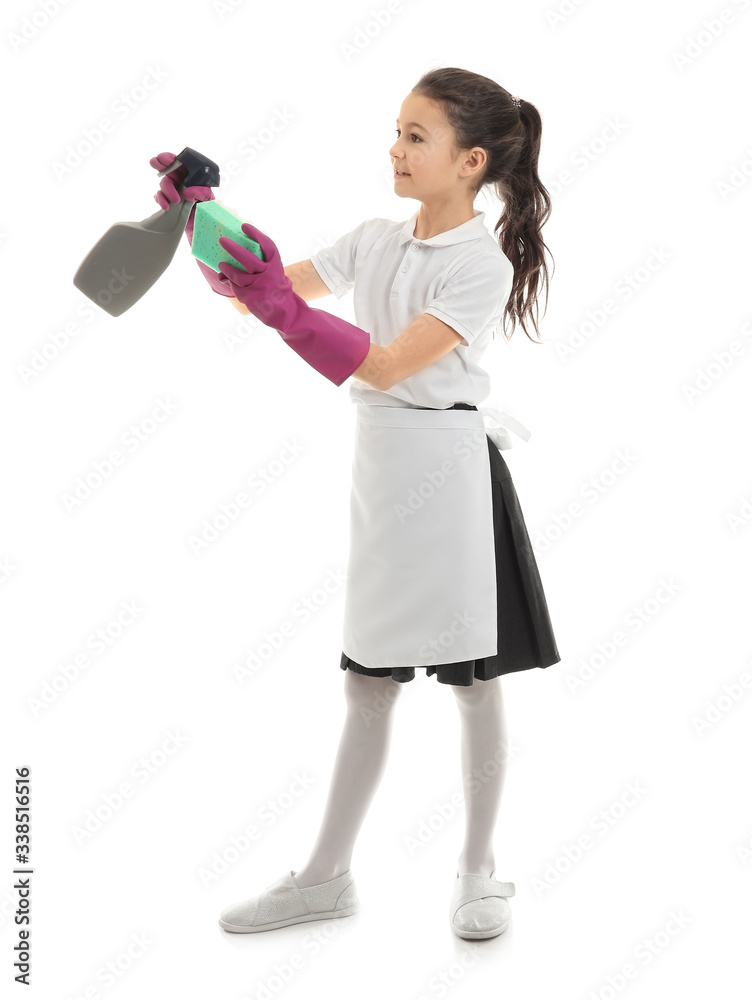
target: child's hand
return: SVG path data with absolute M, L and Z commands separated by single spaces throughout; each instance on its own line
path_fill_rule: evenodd
M 285 317 L 298 307 L 290 278 L 286 275 L 276 246 L 268 236 L 250 224 L 244 223 L 241 228 L 243 233 L 259 244 L 265 260 L 260 258 L 228 237 L 221 237 L 218 242 L 220 246 L 240 263 L 245 271 L 225 262 L 219 262 L 219 270 L 228 281 L 235 297 L 246 306 L 248 310 L 268 325 L 279 328 Z
M 160 191 L 155 194 L 154 199 L 164 211 L 168 210 L 171 204 L 177 204 L 181 199 L 188 202 L 194 202 L 214 200 L 215 196 L 210 187 L 196 185 L 184 188 L 182 194 L 178 193 L 176 185 L 187 177 L 187 169 L 183 164 L 160 179 Z M 158 171 L 162 171 L 176 160 L 176 155 L 168 152 L 163 152 L 150 159 L 150 165 Z
M 244 271 L 226 262 L 220 262 L 218 267 L 236 297 L 247 309 L 267 326 L 277 330 L 284 341 L 310 365 L 339 387 L 362 364 L 370 349 L 370 336 L 368 332 L 322 310 L 309 307 L 304 299 L 294 291 L 292 280 L 286 275 L 276 246 L 268 236 L 249 224 L 242 224 L 242 233 L 258 243 L 265 260 L 261 259 L 229 238 L 221 237 L 218 244 L 242 265 Z
M 244 223 L 241 227 L 242 232 L 258 244 L 265 259 L 262 260 L 249 250 L 227 237 L 221 237 L 218 242 L 223 249 L 230 254 L 245 268 L 245 273 L 227 262 L 220 262 L 219 267 L 223 274 L 236 284 L 247 286 L 254 283 L 256 274 L 268 274 L 265 278 L 266 283 L 274 279 L 278 284 L 286 278 L 277 247 L 268 236 L 248 223 Z
M 171 204 L 176 204 L 181 201 L 181 196 L 176 187 L 187 174 L 187 169 L 183 164 L 160 179 L 160 191 L 153 197 L 162 209 L 167 211 Z M 232 298 L 234 294 L 228 281 L 201 261 L 196 260 L 197 265 L 211 288 L 215 293 Z M 197 185 L 185 188 L 182 193 L 182 201 L 193 202 L 214 200 L 214 193 L 210 187 Z M 150 159 L 150 165 L 160 172 L 174 162 L 176 156 L 169 152 L 164 152 Z M 191 211 L 184 231 L 189 242 L 192 246 L 194 226 L 195 204 Z

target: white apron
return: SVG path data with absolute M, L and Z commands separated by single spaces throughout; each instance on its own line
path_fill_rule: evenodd
M 364 667 L 427 666 L 492 656 L 497 650 L 496 570 L 491 477 L 487 433 L 501 451 L 512 447 L 505 425 L 527 440 L 531 433 L 515 419 L 492 408 L 435 410 L 357 402 L 350 510 L 350 544 L 345 595 L 343 653 Z M 492 417 L 497 428 L 486 430 L 485 417 Z

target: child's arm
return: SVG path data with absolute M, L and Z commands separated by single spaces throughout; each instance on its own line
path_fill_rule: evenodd
M 307 259 L 284 267 L 284 272 L 291 280 L 293 287 L 293 291 L 305 301 L 309 301 L 333 294 L 321 278 L 309 259 Z M 232 297 L 229 300 L 238 311 L 244 314 L 249 314 L 248 308 L 236 298 Z
M 367 354 L 360 366 L 352 372 L 353 377 L 378 390 L 387 391 L 394 385 L 438 360 L 462 342 L 462 335 L 452 327 L 430 314 L 422 313 L 386 347 L 371 343 Z

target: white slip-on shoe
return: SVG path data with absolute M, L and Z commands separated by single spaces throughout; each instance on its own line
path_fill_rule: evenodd
M 494 869 L 490 878 L 476 873 L 458 874 L 453 885 L 450 906 L 450 922 L 453 930 L 459 937 L 469 939 L 480 939 L 494 937 L 506 930 L 510 919 L 510 908 L 507 898 L 515 895 L 515 887 L 513 883 L 496 881 Z
M 291 871 L 271 884 L 256 897 L 233 904 L 222 911 L 219 920 L 220 926 L 227 931 L 244 933 L 263 931 L 301 922 L 349 916 L 357 911 L 359 903 L 352 873 L 349 868 L 345 873 L 329 881 L 308 887 L 299 888 L 293 878 L 295 871 Z

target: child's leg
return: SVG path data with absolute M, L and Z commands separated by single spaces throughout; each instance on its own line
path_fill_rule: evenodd
M 495 867 L 493 837 L 506 773 L 507 749 L 507 734 L 500 676 L 487 681 L 477 680 L 470 686 L 452 685 L 456 696 L 461 718 L 461 758 L 466 821 L 464 845 L 458 860 L 457 873 L 461 875 L 472 872 L 489 877 Z
M 388 677 L 367 676 L 347 669 L 345 675 L 346 716 L 336 758 L 327 801 L 318 837 L 307 864 L 295 874 L 294 881 L 301 888 L 333 879 L 349 869 L 355 841 L 384 771 L 388 755 L 393 717 L 393 708 L 402 685 Z

